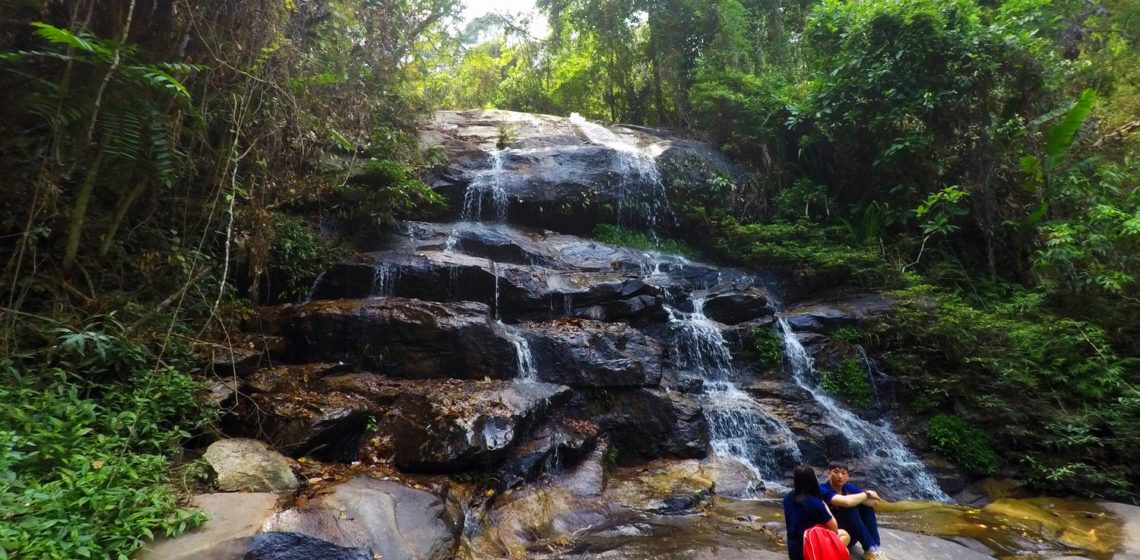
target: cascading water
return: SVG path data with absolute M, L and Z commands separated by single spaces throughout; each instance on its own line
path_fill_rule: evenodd
M 669 308 L 669 322 L 675 332 L 675 343 L 678 353 L 678 365 L 684 373 L 698 376 L 703 382 L 703 390 L 697 399 L 702 406 L 710 431 L 710 445 L 717 455 L 733 458 L 750 468 L 758 479 L 768 481 L 781 480 L 784 476 L 781 464 L 785 461 L 801 461 L 794 435 L 784 423 L 767 412 L 732 381 L 732 358 L 721 332 L 703 313 L 703 299 L 695 299 L 693 313 L 685 313 Z
M 461 219 L 466 222 L 483 220 L 483 206 L 485 199 L 489 196 L 493 215 L 488 217 L 499 223 L 507 222 L 508 204 L 508 196 L 504 186 L 503 162 L 505 150 L 495 150 L 489 153 L 490 165 L 489 169 L 479 172 L 468 186 L 465 192 Z
M 399 269 L 387 262 L 379 262 L 374 267 L 373 279 L 370 291 L 370 297 L 385 297 L 393 295 L 395 291 L 395 283 L 398 275 Z
M 791 369 L 794 381 L 802 388 L 809 391 L 818 404 L 828 412 L 823 420 L 842 433 L 851 445 L 858 466 L 879 484 L 882 490 L 896 498 L 929 499 L 948 502 L 952 500 L 937 484 L 935 479 L 916 456 L 909 451 L 888 425 L 877 425 L 862 419 L 826 395 L 819 386 L 814 383 L 814 361 L 800 342 L 784 317 L 779 315 L 777 324 L 783 341 L 786 358 Z
M 861 345 L 856 345 L 855 348 L 860 357 L 861 362 L 867 375 L 867 379 L 876 405 L 881 407 L 881 398 L 875 378 L 881 371 L 877 362 L 867 354 L 865 348 Z
M 320 284 L 324 278 L 328 270 L 323 271 L 316 277 L 307 294 L 303 300 L 298 303 L 302 305 L 310 303 L 318 288 Z
M 574 112 L 569 119 L 586 137 L 590 142 L 610 148 L 614 151 L 620 181 L 617 200 L 619 225 L 629 226 L 644 224 L 652 234 L 656 234 L 659 219 L 669 214 L 669 207 L 666 190 L 655 158 L 663 151 L 656 145 L 642 149 L 602 126 L 588 121 Z

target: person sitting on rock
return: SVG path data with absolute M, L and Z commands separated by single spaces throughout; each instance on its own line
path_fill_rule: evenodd
M 827 529 L 837 532 L 844 546 L 850 542 L 850 538 L 846 532 L 839 529 L 836 521 L 824 501 L 815 471 L 810 465 L 799 465 L 794 469 L 793 490 L 784 497 L 783 503 L 787 534 L 787 547 L 790 560 L 804 560 L 804 533 L 810 528 L 820 525 Z
M 849 472 L 847 466 L 840 464 L 831 464 L 828 469 L 828 481 L 819 485 L 820 490 L 825 502 L 831 506 L 839 527 L 845 530 L 851 535 L 851 539 L 860 544 L 864 551 L 863 560 L 886 560 L 880 549 L 881 542 L 877 526 L 875 509 L 882 500 L 874 490 L 864 490 L 849 482 Z

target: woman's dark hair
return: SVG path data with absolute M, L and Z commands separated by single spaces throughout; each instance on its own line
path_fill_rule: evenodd
M 802 504 L 806 496 L 822 499 L 822 493 L 820 488 L 818 479 L 813 467 L 806 465 L 799 465 L 794 469 L 793 482 L 793 501 L 798 504 Z

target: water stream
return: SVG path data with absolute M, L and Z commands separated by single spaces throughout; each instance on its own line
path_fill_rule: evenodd
M 824 420 L 829 425 L 840 431 L 847 439 L 855 456 L 856 467 L 878 483 L 885 493 L 893 498 L 926 499 L 948 502 L 952 500 L 938 485 L 935 479 L 920 460 L 908 449 L 886 423 L 879 425 L 864 420 L 827 395 L 815 382 L 814 361 L 799 340 L 784 317 L 780 316 L 777 323 L 779 332 L 782 338 L 786 357 L 794 380 L 800 387 L 808 391 L 819 405 L 828 412 Z
M 670 315 L 669 322 L 675 334 L 674 340 L 678 355 L 678 365 L 685 374 L 694 375 L 703 381 L 703 389 L 696 399 L 703 408 L 710 432 L 710 446 L 715 454 L 737 460 L 749 468 L 757 479 L 776 486 L 786 477 L 784 465 L 802 460 L 794 435 L 785 423 L 767 412 L 753 399 L 739 388 L 733 380 L 732 357 L 719 328 L 703 312 L 704 299 L 698 298 L 693 301 L 693 312 L 687 314 L 668 307 Z
M 656 235 L 660 225 L 658 220 L 671 215 L 666 190 L 656 158 L 664 150 L 660 145 L 655 144 L 642 148 L 598 124 L 589 122 L 574 112 L 569 119 L 590 142 L 613 149 L 619 176 L 617 203 L 618 224 L 627 227 L 646 226 L 652 235 Z
M 509 202 L 503 179 L 504 173 L 503 163 L 504 155 L 509 149 L 489 151 L 489 168 L 478 173 L 467 187 L 465 191 L 461 219 L 466 222 L 484 220 L 483 209 L 485 199 L 489 198 L 492 214 L 486 218 L 504 224 L 507 220 Z

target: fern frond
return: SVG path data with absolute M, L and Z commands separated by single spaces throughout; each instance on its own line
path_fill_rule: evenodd
M 44 22 L 32 22 L 31 25 L 36 28 L 35 34 L 52 43 L 69 46 L 108 59 L 112 56 L 113 51 L 108 45 L 108 41 L 97 39 L 88 34 L 84 33 L 77 35 L 68 30 L 56 27 Z
M 133 161 L 139 159 L 143 151 L 143 136 L 145 124 L 143 117 L 133 111 L 107 108 L 100 115 L 98 125 L 102 140 L 104 152 L 121 160 Z

